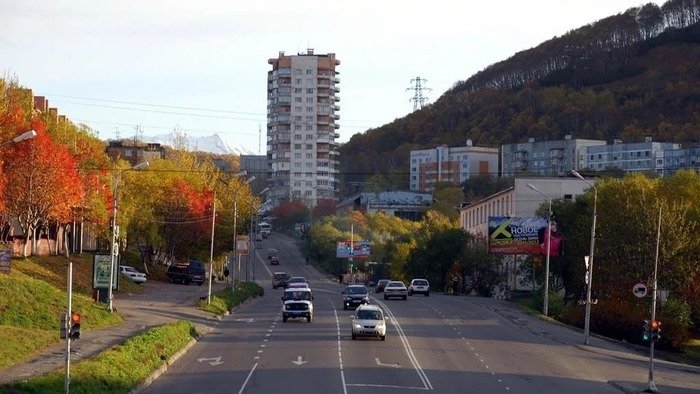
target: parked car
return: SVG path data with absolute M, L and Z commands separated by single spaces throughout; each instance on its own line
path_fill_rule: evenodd
M 386 300 L 393 297 L 397 297 L 401 298 L 406 301 L 407 297 L 407 289 L 404 283 L 400 281 L 391 281 L 386 284 L 384 291 L 384 299 Z
M 388 279 L 382 279 L 380 280 L 379 280 L 375 288 L 375 293 L 379 293 L 383 292 L 386 285 L 390 280 Z
M 351 284 L 353 285 L 348 285 L 342 293 L 343 309 L 346 310 L 351 307 L 356 307 L 360 305 L 369 303 L 369 292 L 366 286 L 361 284 Z
M 287 288 L 281 298 L 283 302 L 282 319 L 285 324 L 289 318 L 306 318 L 307 322 L 311 322 L 313 318 L 313 296 L 311 290 L 308 288 Z
M 120 272 L 124 275 L 131 279 L 134 283 L 140 284 L 145 283 L 147 279 L 145 274 L 140 272 L 134 268 L 130 266 L 120 265 Z
M 430 292 L 429 289 L 429 282 L 425 279 L 413 279 L 410 284 L 407 291 L 409 296 L 411 296 L 414 294 L 422 294 L 428 298 Z
M 377 305 L 360 305 L 356 310 L 352 320 L 351 336 L 353 340 L 360 336 L 368 336 L 377 337 L 384 341 L 386 338 L 386 320 L 382 311 Z
M 166 272 L 167 277 L 170 282 L 186 284 L 192 283 L 196 283 L 201 286 L 203 284 L 206 272 L 204 263 L 198 260 L 191 259 L 185 262 L 179 262 L 171 265 Z
M 287 281 L 289 280 L 289 276 L 290 275 L 285 272 L 274 272 L 272 279 L 272 285 L 273 289 L 275 289 L 279 287 L 287 288 L 288 284 Z

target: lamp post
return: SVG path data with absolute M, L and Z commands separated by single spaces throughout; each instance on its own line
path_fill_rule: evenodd
M 23 141 L 29 139 L 36 137 L 37 135 L 36 131 L 32 129 L 17 136 L 7 141 L 1 142 L 0 143 L 0 147 Z
M 552 201 L 550 197 L 538 189 L 532 184 L 528 183 L 527 186 L 531 189 L 535 191 L 545 197 L 548 201 L 547 235 L 546 244 L 546 251 L 545 274 L 545 285 L 543 301 L 543 313 L 546 317 L 548 314 L 548 305 L 549 275 L 549 271 L 551 248 L 551 231 Z
M 148 167 L 149 163 L 147 162 L 142 162 L 129 169 L 119 170 L 116 175 L 114 185 L 114 199 L 112 216 L 113 223 L 112 227 L 110 268 L 108 290 L 108 309 L 111 314 L 113 311 L 113 286 L 115 265 L 115 261 L 117 250 L 116 245 L 118 233 L 117 232 L 118 228 L 117 223 L 118 197 L 118 186 L 121 180 L 122 172 L 138 170 Z
M 584 341 L 585 345 L 589 345 L 590 339 L 590 325 L 591 301 L 591 293 L 593 277 L 592 278 L 593 269 L 596 227 L 597 211 L 597 189 L 595 185 L 584 178 L 576 170 L 571 170 L 571 174 L 572 174 L 590 186 L 594 191 L 594 200 L 591 233 L 589 257 L 588 261 L 587 274 L 588 281 L 587 285 L 586 306 L 584 328 Z
M 255 281 L 255 258 L 256 250 L 255 245 L 249 253 L 246 265 L 246 282 L 248 281 L 248 277 L 249 269 L 253 268 L 252 269 L 252 274 L 251 276 L 253 281 Z M 249 234 L 252 239 L 254 233 L 253 218 L 251 215 Z M 269 187 L 265 187 L 264 189 L 256 193 L 260 195 L 264 194 L 269 191 Z M 251 258 L 252 260 L 252 266 L 251 263 Z M 253 245 L 255 242 L 253 240 Z
M 234 226 L 233 228 L 234 232 L 233 236 L 234 240 L 234 260 L 238 259 L 237 260 L 238 275 L 240 276 L 240 256 L 237 252 L 237 244 L 236 240 L 237 234 L 237 205 L 238 193 L 243 186 L 249 184 L 256 179 L 252 176 L 249 178 L 234 191 Z M 234 272 L 232 268 L 236 268 L 236 265 L 232 266 L 230 258 L 229 261 L 229 271 L 232 277 Z M 241 174 L 243 175 L 247 174 L 244 170 Z M 235 289 L 235 285 L 231 287 Z

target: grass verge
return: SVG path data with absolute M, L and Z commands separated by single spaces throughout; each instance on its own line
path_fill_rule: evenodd
M 264 295 L 264 289 L 255 283 L 251 282 L 238 283 L 234 292 L 229 289 L 224 289 L 211 294 L 211 303 L 207 306 L 207 299 L 200 300 L 198 304 L 199 308 L 205 311 L 220 315 L 224 314 L 247 299 Z
M 12 272 L 8 275 L 0 275 L 0 330 L 3 334 L 0 349 L 0 369 L 25 361 L 41 350 L 59 341 L 59 314 L 64 313 L 67 305 L 66 282 L 66 269 L 68 261 L 63 257 L 52 256 L 47 259 L 17 259 L 12 261 Z M 81 325 L 83 330 L 87 330 L 120 324 L 124 321 L 120 315 L 108 313 L 104 304 L 95 304 L 86 290 L 85 280 L 91 283 L 92 272 L 87 262 L 74 263 L 74 279 L 76 286 L 73 295 L 73 310 L 81 314 Z
M 179 321 L 152 329 L 104 352 L 97 357 L 79 362 L 71 366 L 71 393 L 127 393 L 143 381 L 153 372 L 164 364 L 170 357 L 183 348 L 193 338 L 197 336 L 193 323 L 186 321 Z M 50 374 L 0 388 L 9 393 L 34 393 L 63 392 L 65 370 L 60 370 Z

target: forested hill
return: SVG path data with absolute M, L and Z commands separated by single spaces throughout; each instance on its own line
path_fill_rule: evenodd
M 354 182 L 367 182 L 376 187 L 408 188 L 409 150 L 433 148 L 438 145 L 463 146 L 468 138 L 477 146 L 497 147 L 503 143 L 521 142 L 532 136 L 537 140 L 559 139 L 568 134 L 577 138 L 612 139 L 619 138 L 626 142 L 639 141 L 650 135 L 656 140 L 689 144 L 700 142 L 700 0 L 671 0 L 660 6 L 649 4 L 601 20 L 547 41 L 534 48 L 520 52 L 508 59 L 490 66 L 464 81 L 458 82 L 433 104 L 384 126 L 354 136 L 340 148 L 343 183 L 341 194 L 352 192 L 348 185 Z

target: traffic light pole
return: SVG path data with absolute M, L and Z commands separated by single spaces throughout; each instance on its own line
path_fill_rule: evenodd
M 70 322 L 68 322 L 68 326 L 66 342 L 65 372 L 64 389 L 66 394 L 70 393 L 70 355 L 71 345 L 70 326 Z M 72 311 L 72 262 L 68 265 L 67 282 L 67 315 L 71 317 Z
M 655 257 L 654 271 L 652 295 L 651 318 L 652 325 L 656 320 L 656 306 L 658 282 L 657 279 L 658 268 L 659 252 L 661 218 L 661 206 L 659 209 L 659 219 L 657 229 L 657 239 Z M 653 332 L 650 338 L 650 361 L 648 379 L 648 387 L 647 391 L 652 392 L 658 392 L 654 380 L 654 352 L 655 340 Z

